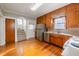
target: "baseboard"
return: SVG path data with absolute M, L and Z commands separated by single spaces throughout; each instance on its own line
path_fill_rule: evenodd
M 28 40 L 26 39 L 18 41 L 15 43 L 19 42 Z
M 0 46 L 5 46 L 5 43 L 1 43 L 3 44 L 0 44 Z
M 35 39 L 35 37 L 31 37 L 26 40 Z

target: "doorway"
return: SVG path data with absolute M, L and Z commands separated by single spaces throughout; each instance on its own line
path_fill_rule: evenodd
M 5 36 L 6 40 L 6 44 L 15 43 L 15 19 L 6 18 L 5 23 L 5 34 L 6 32 Z

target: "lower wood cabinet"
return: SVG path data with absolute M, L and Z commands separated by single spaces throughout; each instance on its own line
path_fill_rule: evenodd
M 49 37 L 50 43 L 52 43 L 58 46 L 63 47 L 64 43 L 71 37 L 69 36 L 56 34 L 50 34 L 50 39 Z

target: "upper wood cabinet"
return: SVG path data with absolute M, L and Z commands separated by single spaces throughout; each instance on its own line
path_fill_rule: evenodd
M 79 28 L 79 3 L 73 3 L 71 4 L 70 4 L 66 6 L 63 7 L 51 12 L 37 18 L 37 24 L 40 23 L 45 24 L 48 29 L 49 29 L 53 28 L 54 24 L 54 19 L 53 18 L 58 15 L 62 13 L 64 14 L 65 17 L 66 15 L 66 28 Z
M 36 24 L 39 24 L 40 20 L 40 18 L 37 18 L 36 20 Z
M 67 6 L 66 11 L 66 16 L 67 24 L 67 28 L 79 28 L 79 4 L 71 4 Z
M 61 8 L 55 10 L 55 11 L 52 12 L 52 15 L 53 17 L 58 15 L 62 13 L 65 15 L 66 11 L 66 6 Z
M 46 13 L 46 26 L 47 28 L 51 28 L 52 26 L 52 22 L 51 21 L 53 20 L 51 14 L 52 13 L 48 13 L 47 15 Z
M 76 23 L 76 28 L 79 28 L 79 3 L 75 5 L 75 19 L 73 19 L 77 21 L 76 22 L 75 25 Z
M 37 24 L 45 24 L 45 16 L 41 16 L 37 18 Z
M 75 5 L 73 4 L 69 4 L 71 5 L 67 6 L 66 13 L 66 18 L 67 24 L 67 28 L 71 28 L 75 27 L 75 14 L 76 16 L 75 11 Z
M 42 16 L 42 23 L 45 24 L 46 24 L 46 20 L 45 16 Z

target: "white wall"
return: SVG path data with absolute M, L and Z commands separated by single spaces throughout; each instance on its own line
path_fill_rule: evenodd
M 5 43 L 5 18 L 1 17 L 3 18 L 0 18 L 0 45 L 4 45 Z
M 16 18 L 9 16 L 4 16 L 2 12 L 1 11 L 0 9 L 0 46 L 6 45 L 5 44 L 5 29 L 6 31 L 5 24 L 5 18 L 10 18 L 15 19 L 15 33 L 16 31 L 15 36 L 15 42 L 17 42 L 17 37 L 16 32 L 17 34 L 16 23 Z
M 4 45 L 5 43 L 5 17 L 4 19 L 3 14 L 0 8 L 0 46 Z
M 36 20 L 34 19 L 29 18 L 25 17 L 24 17 L 26 20 L 26 25 L 25 29 L 26 35 L 26 39 L 28 39 L 32 37 L 35 37 L 35 33 L 33 31 L 35 30 L 31 31 L 29 29 L 29 24 L 34 24 L 35 27 L 36 23 Z M 14 14 L 6 13 L 5 12 L 5 16 L 8 16 L 16 18 L 22 17 L 24 16 Z M 17 28 L 17 26 L 15 27 Z M 16 25 L 17 25 L 17 24 L 16 23 Z M 16 29 L 16 30 L 17 30 L 18 29 Z M 17 41 L 17 40 L 16 39 L 16 41 Z
M 0 9 L 0 46 L 5 44 L 5 18 L 8 17 L 14 19 L 15 19 L 15 42 L 19 41 L 17 39 L 17 25 L 16 27 L 17 23 L 16 25 L 16 20 L 18 17 L 22 17 L 24 16 L 20 16 L 18 15 L 5 13 L 4 17 L 2 13 Z M 32 37 L 36 37 L 35 36 L 34 30 L 29 30 L 29 26 L 30 24 L 34 24 L 35 27 L 36 25 L 36 21 L 33 19 L 32 19 L 25 17 L 26 21 L 26 28 L 25 26 L 26 38 L 28 39 Z
M 30 24 L 34 24 L 34 29 L 36 25 L 36 20 L 32 19 L 28 19 L 27 21 L 26 19 L 26 26 L 27 24 L 26 29 L 27 35 L 27 39 L 34 37 L 35 37 L 35 28 L 34 30 L 30 30 L 29 27 Z
M 3 16 L 3 13 L 1 9 L 0 10 L 0 16 Z

